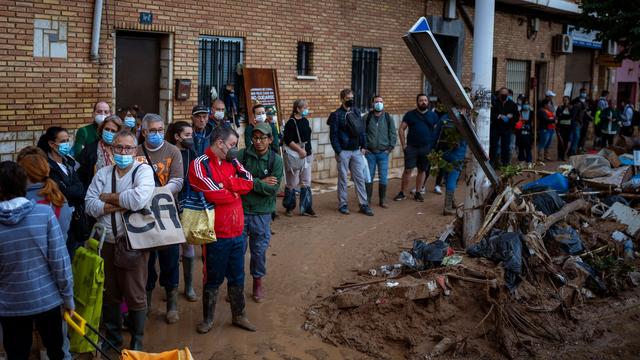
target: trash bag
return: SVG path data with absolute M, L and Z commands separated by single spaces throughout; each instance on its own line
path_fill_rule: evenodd
M 541 192 L 531 196 L 531 200 L 537 210 L 543 213 L 548 216 L 558 211 L 565 205 L 565 201 L 554 191 L 549 191 L 553 189 L 550 189 L 545 187 L 532 189 L 532 192 Z
M 570 157 L 570 163 L 578 172 L 583 178 L 592 178 L 609 176 L 612 172 L 611 164 L 606 158 L 600 155 L 584 154 L 586 155 L 576 155 Z
M 410 252 L 413 256 L 415 260 L 415 265 L 414 270 L 423 270 L 440 266 L 443 259 L 447 254 L 449 247 L 449 245 L 443 241 L 439 240 L 429 243 L 425 243 L 424 241 L 415 239 L 413 243 L 413 247 Z
M 555 224 L 549 228 L 547 235 L 549 239 L 556 242 L 560 244 L 560 247 L 562 251 L 569 255 L 576 255 L 582 253 L 584 250 L 584 246 L 581 238 L 578 232 L 572 227 L 568 225 L 561 225 Z
M 520 186 L 520 190 L 528 192 L 533 192 L 542 188 L 555 190 L 559 193 L 566 193 L 569 189 L 569 179 L 565 176 L 559 173 L 553 173 L 555 174 L 548 175 L 539 179 Z
M 629 206 L 630 206 L 629 202 L 623 197 L 619 195 L 611 195 L 606 197 L 601 201 L 605 204 L 610 207 L 614 204 L 614 203 L 619 202 L 624 205 Z
M 505 272 L 504 279 L 509 290 L 511 291 L 515 290 L 521 281 L 520 275 L 522 271 L 522 260 L 523 249 L 521 234 L 514 232 L 505 232 L 501 230 L 493 229 L 488 237 L 483 238 L 479 243 L 471 245 L 466 249 L 467 254 L 472 257 L 484 257 L 496 262 L 501 262 Z

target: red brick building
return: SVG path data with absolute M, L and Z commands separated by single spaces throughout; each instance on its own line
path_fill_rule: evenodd
M 358 101 L 365 109 L 367 96 L 378 92 L 385 97 L 386 109 L 399 117 L 415 105 L 415 95 L 425 90 L 425 79 L 401 38 L 420 16 L 426 16 L 444 51 L 465 86 L 471 82 L 471 67 L 473 6 L 456 7 L 456 1 L 418 0 L 381 1 L 329 0 L 318 2 L 294 0 L 237 1 L 229 0 L 195 1 L 104 0 L 97 58 L 91 56 L 95 1 L 34 0 L 30 1 L 3 1 L 0 7 L 0 157 L 9 158 L 22 147 L 33 142 L 48 126 L 59 125 L 74 129 L 89 122 L 92 106 L 98 100 L 106 100 L 115 108 L 137 104 L 147 111 L 161 113 L 168 121 L 189 120 L 192 105 L 209 102 L 212 85 L 220 94 L 226 81 L 241 86 L 242 78 L 237 75 L 238 62 L 249 68 L 277 68 L 282 108 L 279 115 L 286 117 L 295 98 L 307 98 L 312 112 L 318 177 L 333 177 L 336 173 L 325 120 L 331 110 L 339 106 L 338 91 L 345 87 L 354 87 Z M 528 0 L 498 1 L 495 21 L 494 72 L 495 87 L 506 85 L 518 92 L 530 92 L 530 78 L 537 77 L 541 92 L 550 89 L 561 95 L 565 89 L 565 72 L 571 65 L 571 56 L 553 50 L 553 37 L 565 33 L 577 6 L 570 1 L 552 0 L 549 6 L 539 6 Z M 606 86 L 598 82 L 599 69 L 595 60 L 597 51 L 588 51 L 590 74 L 580 75 L 590 81 L 592 91 Z M 175 82 L 178 78 L 192 80 L 189 100 L 175 100 Z M 396 149 L 393 166 L 401 165 L 400 152 Z

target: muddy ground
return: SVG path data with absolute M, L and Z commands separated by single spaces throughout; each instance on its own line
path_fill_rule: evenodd
M 229 306 L 222 300 L 223 292 L 217 308 L 214 329 L 207 335 L 198 335 L 194 329 L 202 317 L 201 302 L 189 303 L 182 298 L 179 303 L 181 320 L 175 325 L 166 325 L 162 319 L 164 306 L 160 289 L 156 287 L 151 316 L 145 336 L 145 350 L 154 352 L 188 345 L 196 359 L 306 359 L 317 360 L 334 359 L 423 358 L 442 337 L 436 329 L 441 328 L 461 334 L 473 333 L 465 351 L 459 353 L 458 358 L 504 358 L 503 353 L 487 345 L 493 341 L 491 330 L 483 331 L 480 322 L 491 307 L 476 298 L 479 285 L 453 282 L 453 295 L 446 298 L 412 303 L 386 304 L 369 309 L 362 308 L 338 314 L 342 320 L 353 318 L 353 327 L 362 326 L 367 314 L 371 314 L 370 326 L 363 334 L 374 334 L 368 342 L 361 339 L 356 344 L 348 340 L 325 342 L 305 325 L 308 312 L 334 291 L 332 287 L 358 277 L 357 272 L 388 262 L 395 262 L 400 251 L 411 246 L 411 239 L 418 237 L 435 238 L 453 218 L 441 215 L 443 196 L 428 192 L 424 204 L 409 200 L 390 203 L 390 209 L 373 208 L 377 215 L 369 217 L 356 213 L 357 203 L 350 189 L 352 215 L 344 216 L 336 211 L 336 193 L 329 192 L 314 196 L 314 207 L 320 218 L 297 217 L 287 218 L 281 215 L 273 227 L 275 232 L 268 254 L 268 274 L 265 280 L 267 300 L 259 304 L 247 299 L 247 316 L 258 326 L 258 332 L 251 333 L 232 327 Z M 590 300 L 568 312 L 565 332 L 571 335 L 558 340 L 535 341 L 530 344 L 534 351 L 522 351 L 523 357 L 535 358 L 582 359 L 635 358 L 640 350 L 640 291 L 630 291 L 615 298 Z M 398 336 L 375 336 L 374 326 L 380 326 L 380 318 L 385 320 L 379 334 L 391 332 Z M 389 198 L 400 188 L 397 179 L 390 182 Z M 385 312 L 392 312 L 396 322 L 388 322 Z M 246 279 L 247 296 L 250 294 L 251 281 Z M 457 199 L 462 201 L 463 191 L 459 189 Z M 441 358 L 449 358 L 454 353 L 450 352 Z M 433 189 L 432 177 L 427 188 Z

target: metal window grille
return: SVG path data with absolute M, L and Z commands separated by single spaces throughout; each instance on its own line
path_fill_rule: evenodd
M 516 97 L 520 94 L 528 95 L 528 86 L 530 71 L 530 65 L 529 61 L 513 60 L 507 60 L 506 65 L 506 87 L 512 90 L 514 94 L 514 102 Z
M 371 48 L 364 48 L 354 47 L 352 51 L 352 89 L 354 92 L 354 106 L 362 112 L 368 111 L 372 97 L 377 94 L 378 90 L 379 53 L 379 49 Z
M 297 51 L 297 74 L 301 76 L 308 76 L 312 75 L 312 64 L 313 44 L 309 42 L 298 42 Z
M 237 73 L 237 65 L 243 63 L 243 39 L 239 38 L 232 38 L 201 36 L 199 42 L 198 103 L 207 106 L 211 106 L 211 89 L 215 88 L 219 98 L 226 84 L 232 82 L 235 86 L 235 90 L 239 97 L 243 96 L 242 84 Z

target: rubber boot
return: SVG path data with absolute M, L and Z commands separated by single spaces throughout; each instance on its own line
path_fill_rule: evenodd
M 166 288 L 165 290 L 167 299 L 166 308 L 165 320 L 168 324 L 172 324 L 176 323 L 179 319 L 178 306 L 177 307 L 178 289 L 176 288 Z
M 264 294 L 262 284 L 262 278 L 253 278 L 253 297 L 254 301 L 258 303 L 262 302 L 264 298 Z
M 371 206 L 372 202 L 371 203 L 372 197 L 373 187 L 373 183 L 365 183 L 365 187 L 367 196 L 367 201 L 370 206 Z
M 120 304 L 104 304 L 103 307 L 102 321 L 105 331 L 105 336 L 107 340 L 117 348 L 122 348 L 122 336 L 121 332 L 122 318 L 122 314 L 120 310 Z M 103 343 L 101 348 L 105 351 L 113 351 L 113 349 L 105 343 Z
M 215 289 L 205 288 L 203 293 L 203 297 L 202 301 L 203 305 L 203 320 L 197 327 L 197 333 L 204 334 L 210 331 L 213 326 L 213 321 L 217 299 L 218 291 L 217 287 Z
M 285 187 L 285 192 L 284 197 L 282 203 L 283 206 L 286 210 L 286 215 L 288 216 L 292 216 L 292 212 L 294 208 L 295 210 L 296 204 L 296 193 L 295 189 L 290 189 Z
M 384 208 L 388 208 L 388 206 L 386 202 L 386 198 L 387 186 L 386 184 L 379 184 L 379 203 L 380 207 Z
M 256 327 L 246 318 L 245 313 L 245 305 L 244 290 L 242 286 L 229 286 L 228 291 L 230 299 L 231 310 L 232 314 L 232 323 L 236 326 L 249 331 L 256 331 Z
M 143 346 L 144 329 L 146 318 L 146 310 L 139 310 L 135 311 L 129 310 L 130 324 L 130 331 L 131 335 L 130 348 L 132 350 L 141 351 Z
M 452 192 L 446 191 L 445 196 L 444 202 L 443 215 L 455 215 L 456 211 L 454 201 L 454 193 Z
M 189 302 L 196 302 L 198 299 L 197 295 L 193 287 L 194 260 L 195 258 L 183 257 L 182 258 L 183 271 L 184 283 L 184 292 L 185 296 Z

